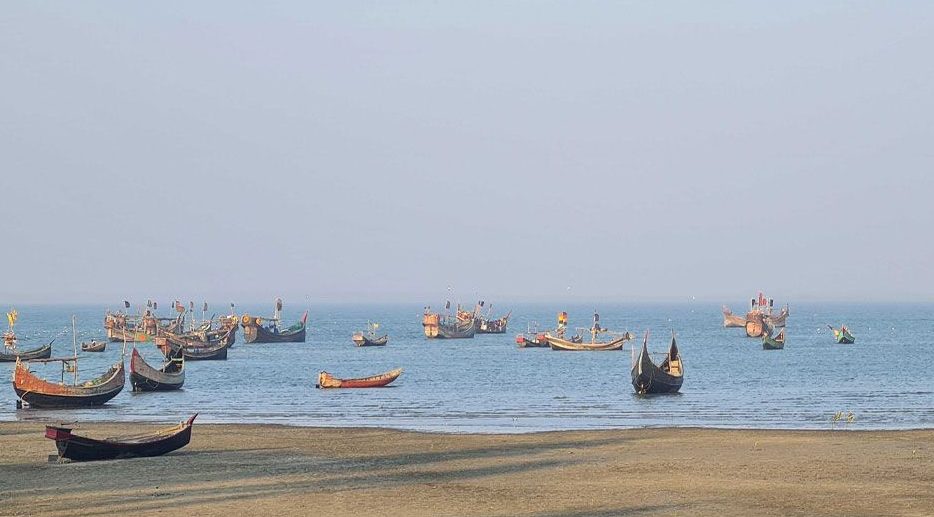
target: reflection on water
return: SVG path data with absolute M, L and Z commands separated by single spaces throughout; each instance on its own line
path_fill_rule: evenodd
M 374 426 L 449 432 L 523 432 L 543 430 L 676 426 L 779 428 L 828 428 L 835 411 L 853 411 L 857 429 L 934 428 L 934 385 L 931 381 L 933 306 L 897 305 L 792 306 L 785 350 L 763 351 L 759 340 L 745 338 L 742 329 L 722 329 L 719 305 L 697 303 L 677 305 L 617 305 L 600 307 L 601 324 L 614 330 L 653 331 L 650 348 L 666 350 L 670 328 L 677 330 L 686 373 L 681 395 L 636 397 L 629 383 L 630 352 L 566 352 L 517 348 L 513 338 L 532 320 L 550 326 L 559 310 L 569 310 L 572 326 L 588 326 L 593 306 L 515 305 L 508 335 L 479 335 L 473 340 L 429 341 L 420 333 L 421 306 L 311 306 L 308 343 L 248 345 L 239 340 L 226 361 L 188 362 L 185 389 L 179 392 L 133 393 L 128 388 L 104 407 L 76 410 L 16 410 L 13 388 L 0 389 L 0 420 L 133 420 L 173 422 L 197 411 L 201 422 L 237 422 L 324 426 Z M 71 354 L 70 325 L 70 314 L 77 314 L 80 340 L 102 336 L 103 307 L 19 307 L 18 333 L 27 349 L 56 337 L 54 356 Z M 377 374 L 400 366 L 406 370 L 392 388 L 356 390 L 316 390 L 313 385 L 320 369 L 345 377 Z M 81 355 L 81 379 L 94 378 L 120 357 L 121 344 L 111 344 L 104 353 Z M 387 347 L 358 348 L 351 343 L 351 332 L 364 328 L 367 321 L 378 321 L 391 338 Z M 836 345 L 826 324 L 847 323 L 858 338 L 855 345 Z M 151 343 L 138 345 L 147 361 L 158 364 L 159 353 Z M 39 374 L 51 379 L 61 377 L 56 364 L 35 366 Z M 286 306 L 285 318 L 297 320 L 305 307 Z M 13 364 L 0 362 L 0 373 L 8 376 Z M 246 312 L 263 314 L 265 307 L 245 307 Z

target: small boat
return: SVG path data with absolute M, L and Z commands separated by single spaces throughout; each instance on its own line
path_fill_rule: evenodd
M 51 357 L 52 347 L 52 342 L 51 342 L 43 346 L 29 350 L 20 350 L 17 346 L 6 350 L 0 349 L 0 362 L 14 362 L 19 360 L 23 361 L 27 361 L 39 359 L 47 359 Z
M 77 383 L 77 356 L 65 358 L 41 359 L 32 362 L 62 362 L 62 382 L 55 382 L 42 379 L 30 371 L 28 364 L 22 361 L 16 362 L 13 378 L 13 387 L 20 400 L 33 408 L 55 408 L 78 407 L 102 405 L 117 395 L 125 386 L 125 374 L 123 360 L 111 366 L 109 370 L 97 378 L 81 383 Z M 65 373 L 75 373 L 75 381 L 69 385 L 64 382 Z
M 775 338 L 768 335 L 763 336 L 762 345 L 764 350 L 778 350 L 783 349 L 785 342 L 785 329 L 783 328 Z
M 545 332 L 538 332 L 538 324 L 535 322 L 530 322 L 527 326 L 527 333 L 517 335 L 516 342 L 519 348 L 548 348 L 549 346 Z
M 784 305 L 781 309 L 778 315 L 772 314 L 772 309 L 770 305 L 769 312 L 765 317 L 768 322 L 774 327 L 783 327 L 786 325 L 786 321 L 789 314 L 789 310 L 788 305 Z M 772 300 L 769 300 L 771 304 Z
M 657 366 L 653 362 L 647 349 L 648 330 L 643 341 L 643 346 L 631 370 L 632 384 L 637 394 L 677 393 L 683 384 L 683 365 L 673 332 L 668 352 L 662 363 Z
M 579 334 L 568 340 L 563 337 L 566 329 L 567 313 L 563 312 L 559 314 L 559 325 L 555 335 L 546 332 L 545 336 L 551 349 L 557 351 L 611 351 L 622 350 L 626 342 L 635 338 L 631 333 L 627 332 L 620 336 L 604 342 L 598 342 L 596 338 L 599 334 L 606 333 L 613 334 L 607 329 L 600 326 L 598 313 L 594 313 L 592 326 L 589 330 L 592 340 L 588 343 L 583 341 Z M 583 330 L 578 328 L 579 332 Z
M 94 341 L 83 343 L 80 345 L 81 351 L 86 352 L 101 352 L 105 351 L 107 343 L 106 341 Z
M 168 391 L 181 389 L 185 381 L 184 358 L 182 357 L 168 359 L 161 367 L 157 369 L 147 364 L 134 346 L 130 361 L 130 379 L 133 391 Z
M 399 368 L 382 374 L 364 378 L 341 379 L 333 376 L 325 371 L 320 372 L 316 388 L 362 388 L 383 387 L 391 383 L 403 373 L 403 369 Z
M 481 334 L 506 334 L 510 312 L 498 318 L 493 318 L 493 313 L 492 304 L 486 306 L 487 310 L 485 315 L 483 312 L 485 302 L 481 300 L 478 303 L 473 313 L 469 313 L 465 311 L 459 311 L 458 316 L 463 320 L 474 319 L 477 327 L 476 333 Z
M 355 332 L 352 336 L 352 340 L 356 346 L 385 346 L 388 341 L 388 335 L 378 336 L 376 332 L 379 327 L 379 323 L 368 323 L 368 328 L 366 332 Z
M 58 452 L 59 460 L 86 461 L 118 459 L 122 458 L 159 456 L 182 448 L 190 442 L 192 426 L 197 414 L 185 421 L 173 427 L 154 432 L 100 439 L 94 439 L 74 434 L 71 428 L 61 426 L 47 425 L 45 437 L 55 441 Z
M 855 341 L 855 337 L 850 333 L 848 328 L 843 324 L 840 329 L 836 329 L 828 324 L 828 326 L 832 331 L 835 339 L 837 343 L 842 344 L 853 344 Z
M 244 330 L 244 343 L 269 343 L 306 342 L 306 327 L 308 314 L 307 310 L 299 322 L 285 329 L 279 329 L 279 323 L 281 319 L 282 299 L 276 299 L 276 309 L 272 318 L 255 317 L 248 314 L 242 315 L 240 323 Z
M 744 327 L 746 322 L 745 317 L 740 316 L 733 314 L 730 308 L 724 305 L 722 308 L 722 312 L 724 317 L 723 326 L 726 327 Z

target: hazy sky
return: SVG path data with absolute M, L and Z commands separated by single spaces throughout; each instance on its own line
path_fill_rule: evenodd
M 934 4 L 927 2 L 386 2 L 265 2 L 4 2 L 0 15 L 0 210 L 3 228 L 0 303 L 193 299 L 344 301 L 414 301 L 438 305 L 451 285 L 463 300 L 674 300 L 699 299 L 741 304 L 761 288 L 780 302 L 821 299 L 933 300 L 934 157 Z

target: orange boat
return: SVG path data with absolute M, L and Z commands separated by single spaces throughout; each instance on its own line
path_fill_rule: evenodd
M 320 372 L 316 388 L 363 388 L 382 387 L 391 383 L 403 373 L 403 369 L 398 368 L 385 373 L 369 377 L 361 378 L 343 379 L 337 378 L 325 371 Z

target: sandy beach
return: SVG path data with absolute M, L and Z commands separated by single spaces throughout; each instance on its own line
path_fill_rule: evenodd
M 933 515 L 934 504 L 934 431 L 764 431 L 693 429 L 668 429 L 556 432 L 515 435 L 455 435 L 358 428 L 302 428 L 250 425 L 196 425 L 190 446 L 163 457 L 88 463 L 55 464 L 47 460 L 55 445 L 43 437 L 43 426 L 35 423 L 0 423 L 0 515 L 41 515 L 186 514 L 209 515 L 267 514 L 344 515 L 509 515 L 532 516 L 695 515 Z M 126 424 L 82 424 L 83 433 L 101 438 L 155 426 Z

